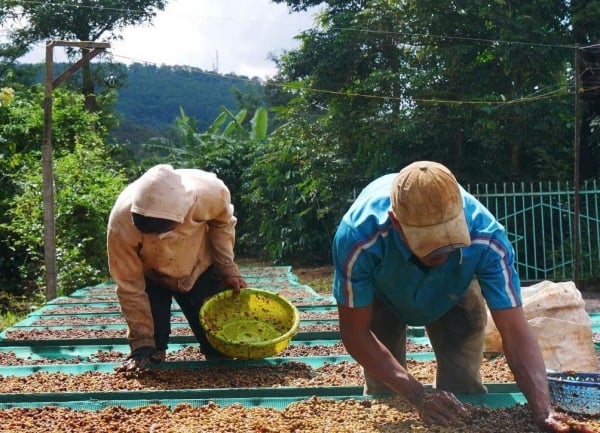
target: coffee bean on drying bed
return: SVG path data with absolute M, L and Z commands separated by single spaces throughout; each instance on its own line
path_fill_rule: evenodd
M 534 423 L 531 412 L 526 404 L 502 409 L 492 409 L 467 405 L 470 414 L 462 427 L 423 426 L 415 410 L 401 398 L 366 400 L 351 399 L 335 400 L 313 397 L 308 399 L 290 404 L 282 409 L 259 407 L 246 408 L 238 404 L 223 406 L 210 402 L 204 405 L 179 404 L 172 408 L 164 405 L 154 404 L 138 408 L 110 407 L 96 411 L 79 410 L 57 407 L 49 407 L 30 409 L 15 408 L 0 410 L 0 433 L 45 433 L 50 432 L 93 433 L 157 433 L 161 432 L 180 433 L 192 432 L 213 433 L 324 433 L 328 432 L 341 433 L 415 433 L 454 433 L 458 431 L 465 433 L 540 433 Z M 586 424 L 593 430 L 600 430 L 600 421 L 582 418 L 581 422 Z
M 0 393 L 78 392 L 93 391 L 151 390 L 164 389 L 162 390 L 217 388 L 291 387 L 338 386 L 363 386 L 362 368 L 355 361 L 345 361 L 337 363 L 329 363 L 313 368 L 308 364 L 296 361 L 291 361 L 279 364 L 264 364 L 237 366 L 233 365 L 220 365 L 194 369 L 183 367 L 175 369 L 165 368 L 153 369 L 142 376 L 111 372 L 109 373 L 93 371 L 75 375 L 64 373 L 35 372 L 26 376 L 5 376 L 0 382 Z M 512 382 L 513 378 L 503 358 L 484 362 L 481 371 L 484 382 L 489 383 Z M 424 383 L 430 383 L 434 380 L 436 363 L 432 361 L 422 362 L 408 359 L 407 364 L 408 369 L 416 378 Z

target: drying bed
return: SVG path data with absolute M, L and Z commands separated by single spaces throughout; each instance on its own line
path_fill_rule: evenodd
M 291 345 L 275 357 L 256 361 L 208 361 L 204 359 L 179 310 L 174 304 L 173 333 L 166 362 L 143 374 L 127 374 L 114 371 L 129 351 L 124 334 L 125 326 L 116 302 L 115 287 L 111 282 L 81 289 L 69 296 L 56 299 L 0 335 L 0 366 L 0 432 L 31 433 L 54 431 L 91 432 L 250 432 L 434 432 L 456 431 L 423 427 L 413 409 L 399 398 L 371 398 L 362 396 L 362 371 L 346 352 L 340 339 L 334 298 L 320 295 L 298 282 L 290 267 L 241 268 L 250 286 L 270 290 L 288 298 L 301 312 L 300 328 Z M 458 396 L 468 406 L 472 415 L 461 432 L 537 431 L 523 396 L 518 390 L 503 355 L 489 354 L 483 362 L 481 372 L 490 393 L 477 396 Z M 409 328 L 408 367 L 412 374 L 425 383 L 433 382 L 435 360 L 423 328 Z M 599 420 L 581 418 L 582 422 L 600 428 Z

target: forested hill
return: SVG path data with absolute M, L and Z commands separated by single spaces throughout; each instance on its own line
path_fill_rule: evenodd
M 197 122 L 199 130 L 203 131 L 218 115 L 221 105 L 235 111 L 236 101 L 232 90 L 234 86 L 243 91 L 249 84 L 248 78 L 231 75 L 224 76 L 214 73 L 208 73 L 196 68 L 192 68 L 181 66 L 160 66 L 135 64 L 126 67 L 126 74 L 124 78 L 123 87 L 119 89 L 116 109 L 128 123 L 154 130 L 162 130 L 168 127 L 180 113 L 180 106 L 187 115 L 194 118 Z
M 130 65 L 113 64 L 108 68 L 99 67 L 96 71 L 108 85 L 110 77 L 116 83 L 118 90 L 118 97 L 115 108 L 121 120 L 121 125 L 112 134 L 114 139 L 119 142 L 126 141 L 136 143 L 165 132 L 179 115 L 182 107 L 188 117 L 196 119 L 199 132 L 204 130 L 217 118 L 221 105 L 235 112 L 237 106 L 234 87 L 244 94 L 249 87 L 260 86 L 259 81 L 231 74 L 223 75 L 185 66 L 158 66 L 135 63 Z M 39 82 L 43 82 L 44 70 L 43 65 L 21 65 L 25 68 L 35 68 Z M 71 65 L 57 62 L 54 67 L 55 76 Z

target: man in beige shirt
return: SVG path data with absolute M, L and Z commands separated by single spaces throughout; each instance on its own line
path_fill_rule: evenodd
M 108 256 L 110 273 L 117 286 L 117 294 L 121 309 L 128 326 L 127 336 L 132 352 L 120 369 L 126 371 L 144 368 L 151 362 L 159 362 L 165 359 L 170 330 L 171 304 L 173 297 L 180 306 L 206 358 L 220 355 L 208 342 L 199 320 L 199 308 L 208 297 L 226 289 L 237 291 L 247 286 L 234 260 L 235 228 L 236 222 L 228 188 L 215 174 L 195 169 L 174 169 L 171 165 L 161 164 L 151 168 L 138 179 L 125 188 L 119 196 L 110 214 L 107 233 Z

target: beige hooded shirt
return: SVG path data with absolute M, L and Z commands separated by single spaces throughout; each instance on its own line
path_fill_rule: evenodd
M 117 285 L 117 294 L 121 309 L 128 326 L 128 334 L 131 350 L 144 346 L 154 346 L 154 327 L 148 298 L 145 289 L 145 277 L 176 291 L 189 291 L 197 279 L 210 265 L 214 264 L 218 275 L 224 278 L 241 275 L 234 260 L 235 226 L 237 221 L 233 213 L 229 190 L 215 174 L 195 169 L 177 169 L 163 164 L 151 168 L 137 180 L 125 188 L 118 198 L 110 214 L 107 233 L 107 243 L 110 274 Z M 145 234 L 136 229 L 132 221 L 132 211 L 147 216 L 169 219 L 180 223 L 173 231 L 160 234 Z

